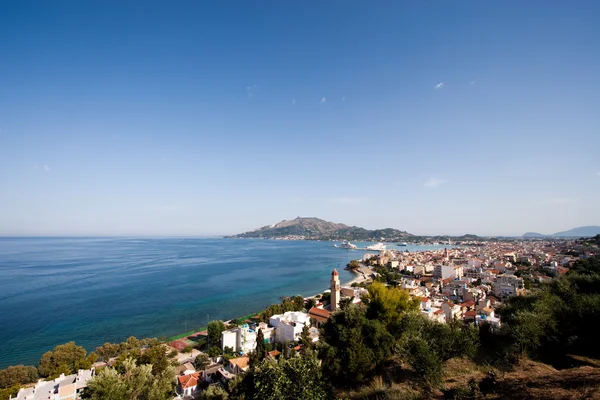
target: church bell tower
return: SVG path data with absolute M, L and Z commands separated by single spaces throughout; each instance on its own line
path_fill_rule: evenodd
M 338 273 L 336 269 L 334 269 L 331 275 L 330 288 L 331 292 L 330 303 L 330 311 L 332 312 L 336 310 L 339 306 L 340 297 L 340 293 L 341 287 Z

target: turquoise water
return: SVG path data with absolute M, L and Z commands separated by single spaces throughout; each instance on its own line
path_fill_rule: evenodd
M 354 277 L 342 268 L 352 259 L 360 257 L 364 253 L 332 248 L 332 242 L 178 238 L 159 239 L 149 238 L 0 238 L 0 368 L 16 364 L 35 364 L 44 352 L 59 344 L 72 340 L 90 350 L 107 341 L 120 342 L 130 336 L 147 337 L 169 336 L 205 325 L 208 319 L 227 319 L 248 314 L 280 300 L 280 296 L 311 295 L 328 288 L 331 269 L 338 268 L 342 282 L 348 282 Z M 416 246 L 401 249 L 416 250 Z

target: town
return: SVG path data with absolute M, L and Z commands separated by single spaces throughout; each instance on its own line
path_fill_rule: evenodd
M 249 317 L 225 322 L 213 320 L 206 330 L 170 341 L 130 339 L 120 345 L 107 343 L 85 358 L 85 349 L 75 365 L 84 366 L 87 362 L 88 368 L 70 369 L 60 362 L 46 374 L 53 378 L 23 385 L 9 399 L 26 400 L 48 399 L 55 400 L 86 398 L 86 389 L 101 370 L 115 368 L 127 371 L 141 367 L 127 359 L 133 355 L 141 365 L 145 360 L 153 365 L 155 379 L 164 374 L 165 382 L 176 377 L 176 389 L 170 396 L 168 384 L 164 398 L 188 399 L 225 398 L 231 383 L 265 360 L 294 359 L 318 345 L 325 326 L 341 312 L 356 304 L 357 308 L 375 300 L 375 286 L 406 294 L 406 302 L 415 305 L 414 310 L 431 323 L 477 327 L 485 325 L 491 331 L 500 331 L 503 324 L 502 305 L 516 296 L 526 296 L 569 272 L 573 266 L 599 255 L 597 238 L 589 240 L 499 240 L 434 250 L 412 252 L 396 250 L 384 250 L 378 254 L 368 253 L 347 265 L 357 276 L 350 284 L 342 285 L 336 268 L 331 272 L 329 288 L 314 296 L 285 298 L 283 302 Z M 59 345 L 47 360 L 58 359 Z M 65 344 L 71 348 L 72 354 L 75 344 Z M 154 368 L 163 362 L 161 369 Z

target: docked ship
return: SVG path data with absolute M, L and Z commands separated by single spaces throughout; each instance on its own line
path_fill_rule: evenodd
M 357 247 L 357 246 L 353 244 L 346 240 L 342 241 L 341 245 L 338 246 L 336 245 L 333 246 L 336 247 L 353 250 L 358 248 Z
M 366 250 L 377 251 L 384 251 L 386 250 L 386 246 L 383 243 L 379 242 L 378 243 L 366 247 Z

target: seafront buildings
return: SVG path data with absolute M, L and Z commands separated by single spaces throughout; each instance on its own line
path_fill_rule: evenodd
M 87 370 L 80 370 L 75 374 L 68 375 L 62 374 L 55 379 L 47 381 L 40 380 L 34 385 L 30 387 L 20 389 L 16 397 L 10 397 L 10 399 L 21 400 L 76 400 L 81 398 L 81 393 L 87 386 L 88 381 L 95 375 L 95 368 Z

